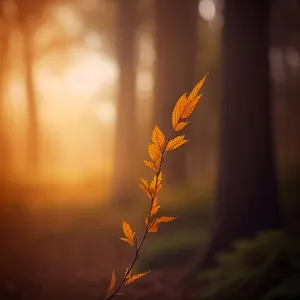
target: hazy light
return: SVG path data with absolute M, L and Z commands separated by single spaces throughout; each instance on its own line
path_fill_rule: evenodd
M 73 65 L 68 71 L 66 75 L 66 81 L 68 85 L 74 92 L 86 95 L 87 96 L 94 94 L 106 86 L 114 81 L 117 75 L 117 71 L 115 65 L 109 60 L 104 57 L 97 54 L 89 54 L 84 57 L 81 61 Z
M 152 90 L 153 86 L 153 82 L 152 73 L 149 71 L 142 71 L 138 73 L 137 80 L 137 86 L 138 94 L 139 92 L 142 96 L 145 92 L 145 94 L 149 94 Z
M 97 115 L 100 120 L 106 122 L 110 123 L 115 121 L 116 115 L 115 107 L 112 103 L 106 102 L 101 102 L 103 103 L 99 103 L 97 110 Z
M 198 8 L 200 16 L 205 20 L 209 22 L 213 20 L 215 18 L 216 12 L 216 8 L 215 4 L 213 0 L 200 0 Z
M 98 50 L 100 49 L 102 45 L 102 41 L 99 35 L 95 32 L 89 32 L 85 37 L 84 41 L 86 46 L 91 49 L 94 50 Z
M 58 21 L 70 35 L 75 35 L 79 33 L 81 29 L 82 25 L 79 17 L 75 10 L 69 7 L 63 6 L 61 6 L 56 9 L 56 16 Z
M 286 50 L 285 54 L 285 58 L 290 67 L 294 68 L 298 68 L 300 65 L 300 59 L 299 54 L 295 49 L 291 48 L 287 50 Z

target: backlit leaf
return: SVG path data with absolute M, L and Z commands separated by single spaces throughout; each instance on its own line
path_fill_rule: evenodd
M 115 286 L 116 282 L 116 276 L 114 270 L 112 273 L 111 281 L 108 289 L 107 294 L 108 295 L 111 293 Z
M 144 160 L 144 162 L 145 166 L 149 167 L 151 169 L 155 172 L 157 171 L 157 169 L 154 163 L 151 161 Z
M 140 188 L 143 190 L 150 199 L 152 198 L 150 189 L 148 183 L 146 179 L 141 178 L 140 180 L 141 180 Z
M 153 161 L 156 166 L 157 166 L 159 161 L 161 157 L 161 151 L 158 145 L 153 143 L 151 144 L 149 144 L 148 149 L 149 155 L 150 157 Z
M 179 131 L 183 129 L 189 122 L 179 122 L 176 126 L 177 127 L 173 130 L 178 131 Z
M 186 143 L 189 140 L 185 140 L 185 135 L 180 135 L 182 136 L 177 136 L 177 137 L 169 141 L 166 147 L 166 151 L 168 151 L 173 150 Z
M 140 278 L 149 273 L 150 271 L 147 272 L 133 275 L 125 281 L 124 285 L 126 285 L 130 284 Z
M 123 221 L 122 223 L 122 227 L 125 237 L 126 238 L 119 238 L 122 240 L 134 246 L 135 244 L 135 237 L 134 239 L 135 234 L 132 230 L 130 226 L 127 222 Z
M 207 73 L 196 85 L 192 91 L 189 95 L 188 97 L 188 101 L 189 101 L 195 98 L 198 94 L 200 90 L 206 79 L 207 75 Z
M 177 102 L 173 110 L 172 115 L 172 124 L 174 131 L 179 121 L 182 117 L 182 115 L 184 111 L 187 101 L 186 93 L 180 97 Z
M 156 145 L 162 150 L 165 142 L 165 136 L 159 127 L 156 125 L 154 128 L 154 129 L 152 133 L 152 143 Z
M 152 205 L 151 209 L 150 216 L 151 217 L 158 212 L 158 211 L 161 206 L 158 205 L 158 198 L 155 198 Z
M 182 115 L 182 118 L 186 118 L 189 117 L 194 110 L 198 102 L 201 97 L 201 95 L 197 96 L 189 101 L 186 106 Z
M 163 223 L 167 223 L 172 221 L 177 218 L 175 217 L 170 217 L 162 216 L 164 217 L 160 217 L 156 219 L 151 222 L 148 228 L 148 232 L 157 232 L 159 227 L 159 224 Z

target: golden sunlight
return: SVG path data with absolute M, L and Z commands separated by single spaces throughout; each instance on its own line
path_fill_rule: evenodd
M 104 56 L 96 53 L 85 53 L 81 58 L 68 69 L 65 75 L 66 84 L 70 88 L 72 92 L 86 96 L 92 96 L 98 91 L 102 89 L 106 86 L 110 84 L 116 79 L 117 73 L 116 66 Z
M 104 102 L 100 102 L 97 109 L 97 115 L 99 119 L 100 120 L 107 123 L 111 123 L 115 121 L 116 115 L 116 111 L 115 107 L 112 103 Z

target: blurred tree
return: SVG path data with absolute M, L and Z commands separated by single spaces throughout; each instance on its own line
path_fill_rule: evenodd
M 272 21 L 271 25 L 272 41 L 272 71 L 274 86 L 275 109 L 276 125 L 277 154 L 279 177 L 281 184 L 280 189 L 282 200 L 284 204 L 285 222 L 285 227 L 290 236 L 299 237 L 299 219 L 300 207 L 299 203 L 300 163 L 300 124 L 299 120 L 300 110 L 300 91 L 299 87 L 300 73 L 300 1 L 296 0 L 286 1 L 282 0 L 272 1 Z
M 135 118 L 136 106 L 135 108 L 136 88 L 136 41 L 137 19 L 137 0 L 124 1 L 122 0 L 116 0 L 117 8 L 117 26 L 116 30 L 117 34 L 116 46 L 117 56 L 117 60 L 119 67 L 119 76 L 117 100 L 117 112 L 115 146 L 114 172 L 113 198 L 118 203 L 127 203 L 131 200 L 133 195 L 131 185 L 135 172 L 135 167 L 133 164 L 133 159 L 135 148 L 135 131 L 136 125 Z
M 197 10 L 198 0 L 180 1 L 182 0 L 165 1 L 155 0 L 155 34 L 156 62 L 154 94 L 154 113 L 155 123 L 160 124 L 164 132 L 170 131 L 171 119 L 166 117 L 166 112 L 171 112 L 177 99 L 185 92 L 191 91 L 195 83 L 195 76 L 197 49 Z M 170 184 L 174 185 L 183 184 L 186 180 L 186 161 L 183 156 L 181 151 L 172 154 L 167 160 L 165 166 L 166 181 Z
M 1 0 L 0 3 L 0 187 L 2 186 L 2 182 L 6 179 L 10 160 L 9 161 L 9 156 L 7 136 L 7 130 L 5 122 L 5 114 L 4 114 L 6 78 L 7 71 L 6 66 L 9 44 L 9 39 L 7 21 L 5 16 L 3 4 L 4 0 Z
M 38 171 L 39 141 L 38 111 L 34 80 L 34 64 L 35 60 L 34 49 L 34 34 L 37 24 L 40 20 L 40 17 L 49 1 L 45 1 L 29 0 L 25 1 L 21 0 L 14 0 L 17 7 L 17 21 L 23 36 L 25 79 L 28 113 L 28 120 L 27 151 L 30 170 L 34 174 Z
M 271 125 L 271 105 L 268 57 L 269 45 L 269 4 L 268 0 L 241 1 L 237 0 L 225 0 L 222 56 L 223 64 L 223 75 L 221 119 L 221 136 L 219 178 L 217 188 L 213 229 L 210 242 L 202 266 L 212 265 L 216 253 L 230 247 L 232 242 L 237 239 L 250 237 L 260 230 L 278 228 L 280 224 L 280 218 L 275 178 L 273 149 Z

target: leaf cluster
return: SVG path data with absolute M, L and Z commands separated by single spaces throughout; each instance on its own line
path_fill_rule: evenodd
M 137 274 L 132 274 L 132 269 L 136 262 L 140 254 L 142 246 L 148 234 L 157 232 L 162 223 L 168 223 L 177 218 L 173 216 L 156 216 L 161 206 L 159 202 L 158 194 L 162 187 L 163 174 L 162 173 L 162 165 L 167 153 L 183 145 L 188 141 L 184 135 L 175 135 L 189 124 L 185 121 L 193 112 L 200 98 L 199 92 L 206 78 L 206 75 L 194 88 L 188 97 L 186 93 L 179 98 L 172 112 L 172 131 L 167 139 L 165 135 L 160 128 L 156 125 L 152 132 L 151 142 L 148 147 L 149 158 L 144 161 L 145 166 L 154 172 L 153 178 L 149 181 L 143 178 L 140 179 L 140 187 L 146 195 L 149 201 L 149 208 L 147 216 L 145 218 L 145 226 L 144 233 L 139 240 L 136 234 L 128 223 L 123 221 L 122 226 L 124 237 L 119 238 L 134 248 L 134 254 L 131 262 L 118 285 L 116 284 L 117 280 L 115 272 L 112 273 L 111 281 L 106 295 L 105 300 L 111 299 L 115 296 L 120 295 L 119 291 L 122 287 L 132 283 L 150 272 L 151 271 Z

